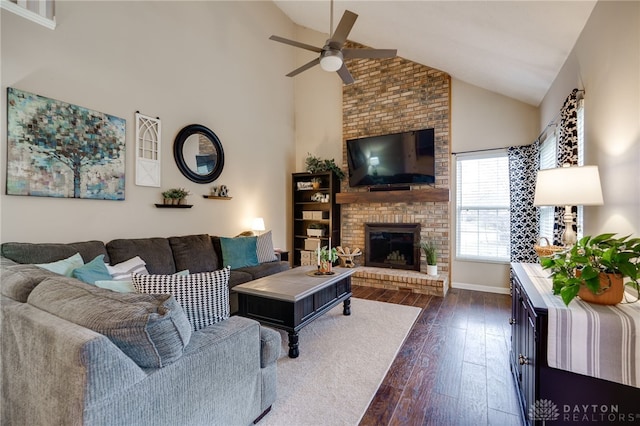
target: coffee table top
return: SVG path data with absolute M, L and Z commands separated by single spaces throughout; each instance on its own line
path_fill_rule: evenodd
M 317 276 L 308 274 L 318 269 L 314 266 L 301 266 L 235 286 L 233 289 L 239 293 L 249 294 L 272 299 L 295 302 L 317 292 L 323 288 L 330 285 L 351 275 L 355 272 L 354 268 L 333 267 L 335 274 Z

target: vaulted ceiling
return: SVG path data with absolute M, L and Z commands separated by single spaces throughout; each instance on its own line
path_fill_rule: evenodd
M 575 44 L 597 1 L 483 1 L 376 1 L 334 1 L 333 25 L 334 29 L 346 8 L 359 16 L 349 36 L 350 40 L 373 48 L 396 48 L 400 57 L 447 72 L 455 78 L 536 106 L 541 102 Z M 295 23 L 328 35 L 330 24 L 330 1 L 274 0 L 275 4 Z M 309 52 L 311 60 L 314 54 Z

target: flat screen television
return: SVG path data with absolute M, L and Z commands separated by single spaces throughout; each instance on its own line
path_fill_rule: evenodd
M 349 178 L 349 186 L 354 187 L 366 186 L 371 187 L 408 185 L 413 184 L 431 184 L 435 182 L 434 128 L 346 140 Z

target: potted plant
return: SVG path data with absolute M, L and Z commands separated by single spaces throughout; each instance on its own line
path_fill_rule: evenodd
M 320 223 L 311 223 L 307 228 L 307 235 L 310 237 L 320 237 L 324 236 L 325 230 L 326 229 L 325 225 L 324 225 Z
M 332 264 L 338 260 L 337 248 L 333 247 L 329 250 L 328 246 L 321 247 L 318 256 L 318 251 L 316 248 L 316 255 L 319 259 L 318 271 L 322 273 L 330 273 L 332 269 Z
M 422 250 L 424 252 L 427 264 L 427 271 L 428 275 L 437 275 L 437 248 L 434 242 L 430 240 L 420 242 L 420 247 Z
M 553 293 L 561 296 L 566 306 L 577 296 L 586 301 L 599 304 L 616 304 L 623 300 L 625 279 L 630 279 L 626 284 L 632 286 L 638 291 L 639 287 L 638 281 L 640 270 L 640 239 L 627 237 L 615 238 L 615 234 L 607 233 L 595 236 L 585 236 L 572 247 L 557 253 L 550 257 L 543 257 L 540 261 L 543 268 L 551 270 L 551 275 L 553 282 Z
M 305 164 L 307 172 L 312 173 L 320 173 L 329 171 L 333 171 L 340 181 L 343 179 L 345 175 L 343 171 L 339 168 L 333 159 L 323 159 L 314 156 L 308 153 L 305 160 Z
M 183 188 L 172 188 L 168 190 L 163 192 L 162 191 L 162 195 L 164 200 L 164 204 L 182 204 L 187 196 L 190 195 L 189 191 Z
M 311 179 L 312 184 L 312 188 L 315 189 L 319 189 L 321 184 L 321 178 L 315 177 Z

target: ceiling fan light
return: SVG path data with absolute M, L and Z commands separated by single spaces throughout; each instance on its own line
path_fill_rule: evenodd
M 326 50 L 322 52 L 320 60 L 320 65 L 322 69 L 329 72 L 333 72 L 338 70 L 342 67 L 343 63 L 343 57 L 342 53 L 338 50 Z

